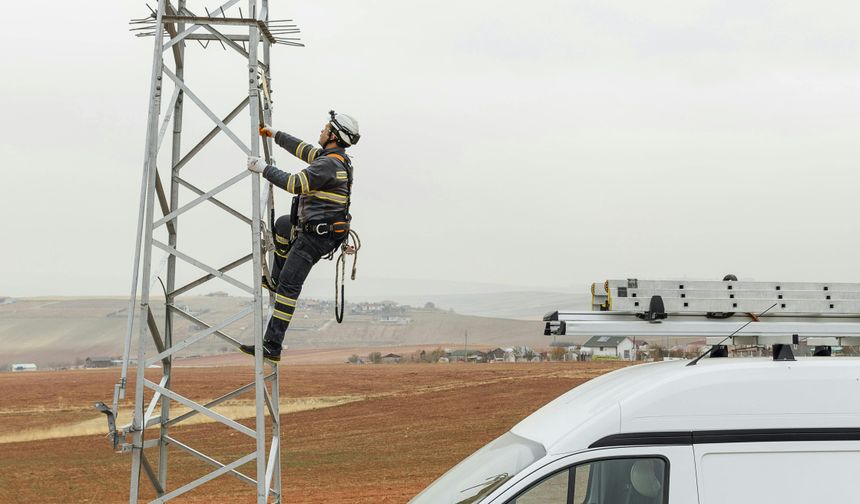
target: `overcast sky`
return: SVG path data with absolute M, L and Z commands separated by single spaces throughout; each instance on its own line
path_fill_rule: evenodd
M 472 289 L 536 287 L 583 293 L 590 281 L 625 277 L 718 279 L 730 272 L 751 280 L 860 281 L 857 226 L 860 149 L 860 3 L 845 1 L 594 0 L 509 2 L 487 1 L 272 1 L 272 18 L 292 18 L 300 25 L 305 48 L 273 48 L 274 127 L 314 142 L 330 108 L 353 115 L 361 124 L 362 141 L 355 149 L 354 224 L 364 241 L 354 293 L 375 292 L 405 279 L 413 291 L 458 281 Z M 132 37 L 126 21 L 149 13 L 143 2 L 122 2 L 55 2 L 39 21 L 8 23 L 2 32 L 0 178 L 0 295 L 125 295 L 130 285 L 153 39 Z M 187 82 L 223 116 L 248 92 L 242 60 L 214 45 L 205 50 L 188 45 Z M 211 206 L 180 221 L 181 248 L 217 266 L 241 255 L 251 238 L 240 222 Z M 223 138 L 182 174 L 207 190 L 244 168 L 244 157 Z M 187 100 L 184 151 L 212 126 Z M 5 19 L 31 19 L 34 7 L 22 1 L 4 4 Z M 316 267 L 310 282 L 330 288 L 334 266 L 328 262 Z M 239 206 L 248 203 L 247 184 L 223 197 Z M 303 166 L 283 151 L 275 157 L 280 167 L 293 171 Z M 232 125 L 242 139 L 251 138 L 246 113 Z M 277 208 L 287 212 L 290 198 L 278 192 Z

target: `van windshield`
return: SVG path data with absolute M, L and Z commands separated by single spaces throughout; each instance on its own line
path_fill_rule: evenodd
M 438 479 L 411 501 L 412 504 L 477 504 L 518 473 L 546 454 L 545 448 L 538 443 L 508 432 L 488 444 L 461 462 Z

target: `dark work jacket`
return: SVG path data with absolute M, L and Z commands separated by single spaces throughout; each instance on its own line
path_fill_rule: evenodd
M 272 165 L 267 166 L 262 175 L 274 185 L 299 196 L 298 219 L 301 223 L 312 221 L 325 221 L 329 222 L 346 219 L 352 179 L 352 167 L 344 148 L 320 149 L 279 130 L 274 137 L 277 144 L 301 160 L 310 163 L 308 167 L 294 174 L 283 171 Z

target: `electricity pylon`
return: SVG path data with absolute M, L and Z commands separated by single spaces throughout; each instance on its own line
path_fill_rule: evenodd
M 194 14 L 183 1 L 160 0 L 149 17 L 132 21 L 132 30 L 154 39 L 145 151 L 133 275 L 121 379 L 115 387 L 112 407 L 100 406 L 109 419 L 115 447 L 132 455 L 129 503 L 141 502 L 141 480 L 147 481 L 157 496 L 150 502 L 166 502 L 220 476 L 230 475 L 256 488 L 256 502 L 281 502 L 278 366 L 264 361 L 260 352 L 254 357 L 254 381 L 204 403 L 177 393 L 173 372 L 174 357 L 213 335 L 236 347 L 241 342 L 226 332 L 236 322 L 251 317 L 255 347 L 262 348 L 263 329 L 272 299 L 261 292 L 261 275 L 271 257 L 271 230 L 262 215 L 273 212 L 272 188 L 269 183 L 262 192 L 260 176 L 245 169 L 246 157 L 262 155 L 270 162 L 271 140 L 259 137 L 258 128 L 262 122 L 271 123 L 270 49 L 273 44 L 302 45 L 283 35 L 299 32 L 289 20 L 269 21 L 268 0 L 247 0 L 245 12 L 236 0 Z M 202 100 L 206 87 L 222 92 L 225 85 L 221 79 L 197 80 L 194 90 L 189 84 L 186 60 L 200 55 L 189 42 L 197 42 L 204 48 L 213 43 L 237 55 L 246 64 L 239 67 L 248 85 L 237 90 L 243 95 L 237 105 L 225 115 L 219 115 Z M 209 234 L 212 248 L 227 243 L 248 243 L 246 253 L 222 266 L 209 265 L 183 246 L 187 244 L 179 239 L 179 219 L 207 208 L 219 208 L 245 224 L 248 234 L 229 236 L 221 230 Z M 170 430 L 198 414 L 249 438 L 249 452 L 225 463 L 182 441 Z M 207 321 L 176 301 L 178 297 L 216 278 L 251 296 L 248 304 L 221 321 Z M 220 134 L 238 149 L 234 158 L 220 157 L 219 169 L 230 169 L 230 177 L 219 184 L 209 172 L 200 188 L 182 173 Z M 189 99 L 214 125 L 190 150 L 183 151 L 183 111 Z M 253 429 L 216 411 L 217 405 L 254 391 L 255 421 Z M 189 481 L 173 481 L 183 475 L 169 474 L 170 454 L 183 452 L 211 466 L 214 470 Z M 129 425 L 113 428 L 119 400 L 124 398 L 129 368 L 135 368 L 133 419 Z M 246 185 L 251 199 L 238 208 L 215 196 L 231 187 Z M 163 295 L 152 296 L 151 287 L 158 274 L 152 257 L 159 251 L 166 254 L 166 278 L 162 283 Z M 230 271 L 251 264 L 250 277 L 240 280 Z M 157 382 L 146 377 L 145 369 L 160 365 L 161 377 Z M 189 322 L 193 331 L 180 341 L 177 325 Z M 231 130 L 230 124 L 247 109 L 249 121 Z M 171 152 L 158 156 L 169 129 L 171 133 Z M 186 269 L 193 271 L 192 280 L 178 284 L 180 270 L 187 277 Z M 255 462 L 255 472 L 241 473 L 242 466 Z M 166 90 L 171 93 L 165 107 L 162 100 Z M 136 342 L 133 338 L 135 319 L 138 323 Z M 168 160 L 169 170 L 157 169 Z M 169 188 L 161 179 L 167 172 Z M 132 357 L 133 342 L 138 350 Z

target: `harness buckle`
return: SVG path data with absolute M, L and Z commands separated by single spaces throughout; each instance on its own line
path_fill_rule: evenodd
M 327 228 L 325 232 L 321 232 L 320 229 L 321 226 L 328 226 L 328 224 L 326 223 L 319 223 L 315 225 L 314 230 L 317 235 L 321 235 L 328 234 L 329 232 Z

